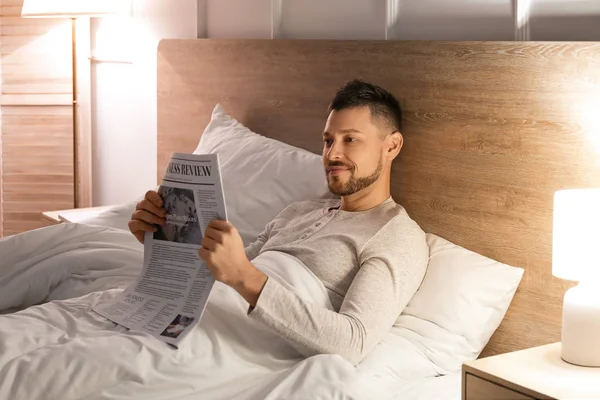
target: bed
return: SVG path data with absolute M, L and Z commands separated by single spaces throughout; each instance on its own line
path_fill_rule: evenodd
M 600 186 L 600 128 L 594 117 L 600 91 L 600 45 L 593 43 L 253 40 L 202 39 L 161 41 L 158 51 L 158 182 L 172 153 L 223 149 L 217 128 L 210 128 L 219 118 L 282 144 L 294 147 L 292 160 L 320 153 L 320 138 L 330 97 L 345 81 L 357 77 L 379 84 L 396 94 L 403 105 L 405 145 L 393 171 L 392 195 L 433 239 L 432 243 L 478 263 L 477 278 L 468 289 L 481 296 L 482 287 L 511 278 L 511 285 L 500 287 L 507 310 L 484 305 L 493 314 L 466 314 L 458 308 L 449 320 L 432 322 L 453 325 L 453 335 L 434 342 L 414 337 L 420 326 L 406 324 L 403 333 L 385 342 L 359 380 L 354 369 L 332 356 L 303 360 L 278 359 L 279 364 L 230 365 L 226 360 L 213 360 L 214 371 L 181 367 L 200 357 L 194 350 L 221 338 L 218 332 L 206 333 L 183 352 L 166 354 L 159 344 L 90 316 L 91 305 L 115 295 L 139 273 L 141 248 L 124 229 L 134 201 L 117 206 L 99 219 L 29 232 L 0 242 L 0 308 L 3 314 L 0 324 L 0 398 L 191 398 L 198 396 L 217 399 L 332 398 L 448 399 L 460 397 L 460 361 L 558 341 L 560 336 L 561 300 L 570 283 L 551 277 L 551 239 L 553 191 L 567 187 Z M 251 196 L 251 185 L 229 197 L 234 214 Z M 467 262 L 460 262 L 449 277 L 459 286 L 469 284 L 460 274 Z M 436 302 L 429 297 L 409 310 L 414 314 Z M 446 344 L 452 339 L 468 348 L 463 353 Z M 227 168 L 237 168 L 233 154 L 223 162 Z M 469 324 L 479 335 L 460 335 Z M 202 381 L 215 384 L 209 388 L 197 385 Z M 514 267 L 522 271 L 515 281 Z M 286 202 L 283 192 L 279 206 Z M 250 225 L 245 231 L 251 239 Z

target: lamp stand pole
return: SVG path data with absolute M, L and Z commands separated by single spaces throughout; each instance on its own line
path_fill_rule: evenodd
M 77 52 L 76 37 L 77 33 L 76 28 L 77 23 L 76 18 L 71 18 L 72 30 L 72 85 L 73 83 L 72 91 L 72 101 L 73 145 L 73 172 L 74 208 L 79 208 L 78 183 L 79 176 L 78 169 L 79 158 L 78 155 L 78 117 L 77 70 Z

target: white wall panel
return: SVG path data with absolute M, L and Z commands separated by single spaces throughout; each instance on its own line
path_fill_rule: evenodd
M 206 14 L 207 36 L 211 38 L 271 38 L 271 0 L 206 0 Z
M 600 15 L 600 0 L 532 0 L 533 12 L 539 16 L 583 16 Z
M 398 18 L 395 29 L 392 30 L 391 39 L 412 40 L 514 40 L 514 22 L 512 14 L 511 0 L 402 0 L 399 7 Z
M 285 38 L 304 39 L 385 39 L 386 0 L 282 0 L 281 36 Z
M 531 40 L 536 41 L 600 41 L 600 15 L 596 16 L 549 16 L 545 17 L 533 15 L 530 24 Z
M 141 110 L 135 99 L 136 83 L 135 68 L 131 65 L 111 63 L 97 63 L 93 71 L 94 81 L 92 95 L 94 100 L 92 104 L 93 126 L 93 205 L 112 204 L 132 199 L 140 194 L 144 193 L 153 182 L 146 170 L 156 170 L 152 163 L 151 153 L 155 146 L 149 143 L 148 132 L 139 131 L 137 117 L 140 112 L 148 113 L 144 106 Z
M 156 185 L 157 119 L 156 105 L 157 99 L 156 51 L 159 40 L 163 38 L 194 38 L 197 34 L 197 0 L 133 0 L 133 17 L 126 20 L 92 19 L 92 54 L 109 62 L 95 62 L 92 69 L 93 171 L 93 205 L 106 205 L 133 199 Z M 123 63 L 113 61 L 128 61 Z
M 534 0 L 533 4 L 530 24 L 531 36 L 531 40 L 544 41 L 600 41 L 600 0 Z

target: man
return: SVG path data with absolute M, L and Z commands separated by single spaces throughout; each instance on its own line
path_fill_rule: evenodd
M 390 178 L 392 162 L 402 149 L 403 138 L 400 132 L 401 109 L 396 99 L 386 89 L 355 79 L 339 90 L 331 103 L 323 135 L 323 161 L 329 188 L 341 200 L 320 200 L 299 202 L 289 206 L 270 222 L 256 241 L 245 249 L 240 235 L 229 222 L 213 220 L 206 229 L 199 255 L 207 264 L 215 279 L 235 289 L 249 304 L 249 317 L 259 320 L 286 339 L 304 356 L 327 353 L 340 355 L 356 365 L 373 349 L 389 330 L 419 286 L 425 273 L 429 254 L 424 232 L 390 196 Z M 325 309 L 304 301 L 273 279 L 269 278 L 251 263 L 256 256 L 267 250 L 285 252 L 298 258 L 322 281 L 336 311 Z M 149 192 L 139 204 L 128 227 L 141 242 L 145 231 L 154 231 L 155 225 L 164 223 L 161 197 L 154 192 Z

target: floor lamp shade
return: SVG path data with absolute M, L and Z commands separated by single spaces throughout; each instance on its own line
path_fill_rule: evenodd
M 130 11 L 130 2 L 126 0 L 25 0 L 23 4 L 21 15 L 22 17 L 41 18 L 55 18 L 100 17 L 118 14 L 128 14 Z

